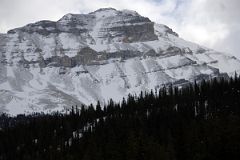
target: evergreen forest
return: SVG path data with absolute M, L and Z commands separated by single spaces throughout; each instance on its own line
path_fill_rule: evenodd
M 82 105 L 70 107 L 71 111 L 64 113 L 54 113 L 50 114 L 36 113 L 29 115 L 24 115 L 10 116 L 6 114 L 1 114 L 0 119 L 0 160 L 221 160 L 240 160 L 240 78 L 236 75 L 232 78 L 215 78 L 198 82 L 192 83 L 182 88 L 172 85 L 163 87 L 159 90 L 149 92 L 138 95 L 130 95 L 119 103 L 110 100 L 106 105 L 102 106 L 99 102 L 95 105 L 86 106 Z

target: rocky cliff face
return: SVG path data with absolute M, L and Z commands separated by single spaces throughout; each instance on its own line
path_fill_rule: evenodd
M 108 44 L 114 42 L 124 42 L 126 43 L 143 41 L 156 40 L 158 39 L 154 32 L 154 23 L 149 20 L 148 18 L 140 16 L 138 13 L 131 11 L 118 11 L 109 7 L 104 9 L 100 9 L 94 12 L 87 14 L 68 14 L 62 17 L 59 21 L 55 22 L 49 21 L 42 21 L 24 26 L 25 27 L 15 29 L 8 31 L 9 34 L 13 34 L 21 32 L 31 34 L 36 33 L 44 36 L 48 36 L 51 34 L 59 34 L 64 33 L 73 34 L 90 41 L 91 44 Z
M 42 21 L 11 30 L 6 34 L 0 34 L 0 112 L 7 112 L 13 114 L 30 112 L 35 111 L 60 111 L 75 105 L 96 103 L 97 99 L 106 104 L 109 98 L 119 101 L 125 96 L 130 93 L 140 93 L 140 91 L 149 91 L 170 83 L 177 85 L 183 85 L 192 81 L 204 79 L 211 77 L 222 76 L 228 76 L 240 71 L 240 61 L 234 57 L 221 53 L 215 51 L 181 39 L 174 31 L 167 26 L 155 23 L 133 11 L 125 10 L 121 11 L 110 8 L 105 8 L 86 14 L 68 14 L 64 16 L 57 22 L 47 21 Z

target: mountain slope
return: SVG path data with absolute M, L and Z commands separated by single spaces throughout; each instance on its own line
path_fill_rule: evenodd
M 190 81 L 198 80 L 211 77 L 232 75 L 236 71 L 240 71 L 240 61 L 234 57 L 206 48 L 179 38 L 178 34 L 173 31 L 168 27 L 164 25 L 157 24 L 133 11 L 126 10 L 120 11 L 110 8 L 104 8 L 88 14 L 67 14 L 57 22 L 47 21 L 42 21 L 27 25 L 23 27 L 11 30 L 6 34 L 0 34 L 0 112 L 7 112 L 13 114 L 37 111 L 38 112 L 42 111 L 46 112 L 65 109 L 75 105 L 95 103 L 98 100 L 105 104 L 110 97 L 117 102 L 130 93 L 140 93 L 140 91 L 149 91 L 160 87 L 165 84 L 171 83 L 181 85 Z

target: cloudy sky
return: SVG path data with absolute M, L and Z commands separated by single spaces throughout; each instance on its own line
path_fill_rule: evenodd
M 67 13 L 88 13 L 99 8 L 108 7 L 112 7 L 118 9 L 128 9 L 137 11 L 141 15 L 148 17 L 153 21 L 167 25 L 177 32 L 183 38 L 217 50 L 230 53 L 240 58 L 240 5 L 240 0 L 137 0 L 139 1 L 133 0 L 0 0 L 0 32 L 3 33 L 10 29 L 22 26 L 29 23 L 41 20 L 57 20 Z

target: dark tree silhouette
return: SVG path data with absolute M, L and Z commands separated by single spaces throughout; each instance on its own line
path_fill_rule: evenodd
M 0 115 L 0 160 L 18 159 L 25 160 L 56 160 L 76 160 L 106 160 L 156 160 L 160 159 L 165 160 L 199 160 L 240 159 L 240 78 L 236 75 L 232 78 L 227 79 L 221 78 L 216 78 L 206 81 L 192 83 L 187 86 L 180 89 L 176 86 L 171 85 L 162 87 L 159 91 L 147 93 L 141 92 L 139 96 L 131 95 L 123 99 L 121 103 L 115 103 L 111 98 L 106 106 L 101 106 L 99 101 L 96 106 L 92 105 L 88 106 L 72 106 L 70 113 L 57 113 L 49 114 L 37 113 L 30 115 L 19 115 L 15 117 L 11 117 L 6 114 Z

